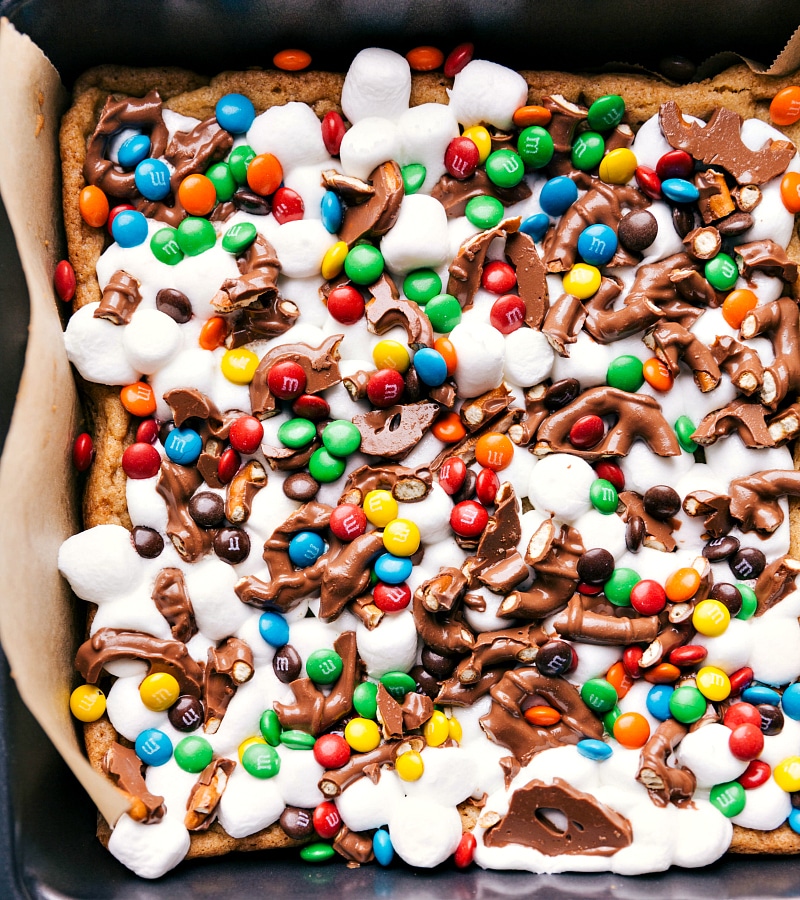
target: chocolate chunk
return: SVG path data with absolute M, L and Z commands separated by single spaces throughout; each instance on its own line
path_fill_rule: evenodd
M 179 568 L 169 567 L 160 570 L 155 580 L 151 596 L 157 608 L 170 626 L 173 638 L 184 643 L 188 642 L 198 631 L 194 616 L 193 608 L 188 593 L 183 572 Z
M 555 382 L 546 389 L 543 399 L 545 407 L 552 412 L 562 408 L 576 399 L 579 395 L 581 391 L 581 386 L 579 381 L 574 378 L 566 378 Z
M 421 665 L 412 668 L 409 673 L 414 680 L 419 691 L 425 694 L 435 701 L 440 691 L 440 684 L 438 680 Z
M 193 315 L 192 305 L 188 297 L 182 292 L 176 289 L 170 288 L 165 288 L 158 291 L 156 298 L 156 306 L 159 311 L 167 315 L 179 324 L 183 324 L 189 321 Z
M 287 806 L 281 815 L 279 821 L 280 826 L 289 837 L 296 840 L 302 840 L 311 837 L 314 832 L 314 828 L 312 818 L 312 811 L 295 807 Z
M 174 705 L 168 709 L 169 720 L 173 727 L 182 732 L 189 732 L 194 731 L 202 724 L 204 717 L 204 708 L 200 699 L 185 694 L 178 697 Z
M 224 519 L 224 502 L 219 495 L 210 491 L 201 491 L 191 498 L 188 505 L 190 515 L 198 525 L 207 528 L 212 528 L 220 526 Z
M 213 538 L 213 549 L 217 556 L 224 561 L 234 565 L 244 561 L 248 557 L 250 550 L 250 538 L 244 530 L 236 527 L 224 527 Z
M 141 301 L 141 296 L 139 292 L 139 280 L 122 270 L 118 270 L 112 275 L 102 293 L 102 299 L 95 311 L 93 317 L 106 319 L 116 325 L 128 324 Z
M 627 549 L 631 552 L 637 552 L 642 546 L 646 536 L 646 525 L 644 520 L 641 516 L 633 515 L 628 518 L 626 525 L 625 540 Z
M 439 412 L 438 404 L 422 402 L 414 404 L 395 405 L 386 409 L 377 409 L 354 416 L 352 421 L 362 435 L 361 452 L 368 455 L 383 456 L 393 460 L 402 460 L 415 447 L 430 428 Z
M 754 218 L 750 213 L 740 212 L 732 214 L 723 220 L 717 223 L 717 228 L 720 234 L 724 237 L 738 236 L 751 228 L 754 223 Z
M 706 543 L 701 554 L 711 562 L 718 562 L 727 559 L 738 551 L 740 546 L 739 540 L 729 534 L 718 538 L 713 538 Z
M 135 526 L 131 534 L 131 538 L 135 549 L 139 556 L 148 559 L 156 558 L 160 555 L 164 548 L 164 541 L 162 536 L 155 530 L 149 527 L 143 526 Z
M 290 499 L 301 502 L 306 502 L 312 500 L 318 492 L 320 487 L 319 483 L 307 472 L 301 471 L 291 474 L 283 483 L 283 490 L 285 495 Z
M 290 644 L 286 644 L 277 650 L 273 659 L 273 669 L 277 678 L 284 684 L 288 684 L 297 679 L 301 673 L 302 667 L 301 657 L 295 648 Z
M 666 485 L 656 485 L 646 491 L 643 498 L 644 508 L 647 513 L 660 521 L 664 521 L 676 515 L 681 509 L 681 498 L 674 489 Z
M 577 566 L 578 575 L 581 580 L 589 584 L 597 585 L 602 584 L 609 579 L 614 569 L 614 558 L 611 553 L 603 548 L 593 548 L 588 550 L 578 559 Z
M 756 578 L 763 572 L 766 565 L 766 557 L 762 551 L 753 547 L 746 547 L 738 550 L 735 555 L 729 559 L 729 565 L 732 572 L 738 579 L 743 581 Z
M 443 680 L 449 677 L 455 668 L 457 660 L 453 657 L 442 654 L 437 652 L 428 646 L 424 646 L 421 652 L 421 661 L 425 671 L 438 680 Z
M 761 730 L 765 735 L 770 736 L 778 734 L 783 730 L 784 724 L 784 714 L 779 708 L 771 704 L 762 703 L 756 705 L 761 717 Z
M 730 613 L 731 617 L 735 617 L 741 610 L 742 606 L 742 598 L 741 593 L 736 586 L 728 582 L 718 582 L 713 585 L 710 594 L 710 598 L 719 601 L 727 608 Z
M 569 670 L 573 662 L 573 653 L 569 644 L 559 640 L 552 640 L 540 647 L 534 663 L 541 674 L 551 677 L 561 675 Z
M 619 241 L 625 249 L 635 253 L 640 253 L 650 246 L 656 238 L 658 231 L 658 223 L 652 213 L 646 209 L 631 211 L 621 219 L 618 226 L 617 235 Z
M 673 81 L 683 84 L 690 82 L 694 79 L 697 67 L 691 60 L 683 56 L 677 55 L 670 55 L 659 60 L 658 67 L 658 71 L 665 77 Z

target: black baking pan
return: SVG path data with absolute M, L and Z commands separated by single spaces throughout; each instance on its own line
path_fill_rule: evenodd
M 68 86 L 83 69 L 102 63 L 183 65 L 213 72 L 229 67 L 268 66 L 274 51 L 293 45 L 309 49 L 318 65 L 344 70 L 358 46 L 378 45 L 404 51 L 420 43 L 434 43 L 446 50 L 467 39 L 476 42 L 480 55 L 531 68 L 585 69 L 618 60 L 657 69 L 661 57 L 678 54 L 698 63 L 717 52 L 730 49 L 766 63 L 774 59 L 800 21 L 800 5 L 794 0 L 709 0 L 677 0 L 650 5 L 632 0 L 527 0 L 432 2 L 397 0 L 391 4 L 337 0 L 218 0 L 113 2 L 109 0 L 0 0 L 0 12 L 44 49 Z M 428 898 L 614 898 L 618 900 L 720 898 L 800 898 L 800 859 L 772 857 L 729 857 L 701 871 L 674 869 L 662 874 L 629 878 L 607 874 L 543 876 L 456 869 L 447 864 L 428 872 L 398 866 L 349 869 L 340 861 L 319 867 L 301 863 L 296 854 L 243 854 L 182 864 L 157 882 L 142 881 L 116 862 L 95 839 L 95 808 L 19 698 L 4 658 L 0 655 L 0 898 L 40 898 L 44 900 L 181 900 L 185 898 L 279 897 Z M 23 361 L 28 314 L 26 289 L 9 224 L 0 203 L 0 447 L 7 431 Z M 624 38 L 626 34 L 636 34 L 635 47 Z

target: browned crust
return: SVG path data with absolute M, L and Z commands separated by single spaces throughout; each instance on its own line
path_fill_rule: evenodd
M 77 286 L 73 309 L 101 299 L 94 266 L 105 244 L 105 231 L 86 226 L 78 211 L 78 196 L 85 183 L 82 172 L 87 143 L 108 93 L 141 96 L 156 87 L 170 110 L 201 119 L 212 115 L 218 98 L 229 92 L 248 93 L 258 112 L 293 100 L 308 103 L 321 118 L 328 110 L 338 110 L 344 76 L 336 73 L 293 73 L 265 70 L 222 73 L 209 81 L 194 73 L 168 67 L 139 69 L 103 65 L 84 74 L 76 82 L 73 105 L 63 118 L 60 135 L 63 182 L 63 207 L 70 259 L 76 272 Z M 658 112 L 661 102 L 674 99 L 685 113 L 707 118 L 717 106 L 726 106 L 745 118 L 754 117 L 767 121 L 769 103 L 777 91 L 794 83 L 797 76 L 761 77 L 742 64 L 700 83 L 676 86 L 654 77 L 628 74 L 582 75 L 549 71 L 522 71 L 529 85 L 528 103 L 538 103 L 547 94 L 560 93 L 570 101 L 588 104 L 603 94 L 620 93 L 626 100 L 627 119 L 634 128 Z M 123 450 L 134 440 L 131 419 L 120 403 L 118 389 L 81 382 L 80 386 L 97 453 L 87 481 L 83 507 L 85 528 L 109 522 L 131 528 L 126 504 L 125 479 L 120 463 Z M 276 824 L 244 839 L 233 839 L 215 822 L 207 832 L 192 834 L 188 859 L 237 851 L 284 848 L 298 845 Z M 746 854 L 800 854 L 800 837 L 785 824 L 770 833 L 735 827 L 730 852 Z M 448 102 L 446 90 L 453 82 L 437 73 L 414 75 L 410 103 Z M 118 736 L 106 717 L 84 728 L 88 757 L 99 772 L 101 758 Z M 792 526 L 792 554 L 800 558 L 800 505 L 793 500 L 790 515 Z M 459 806 L 465 829 L 473 829 L 480 809 L 468 800 Z M 800 260 L 800 239 L 795 231 L 787 252 L 792 259 Z M 109 825 L 99 816 L 97 835 L 106 846 L 110 835 Z M 800 146 L 800 123 L 781 130 Z

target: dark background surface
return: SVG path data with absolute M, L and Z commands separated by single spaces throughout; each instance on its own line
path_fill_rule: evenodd
M 766 63 L 774 59 L 800 21 L 798 0 L 761 0 L 757 2 L 666 0 L 657 3 L 599 0 L 493 0 L 460 0 L 438 3 L 403 0 L 382 4 L 336 0 L 219 0 L 210 3 L 197 0 L 114 2 L 107 0 L 31 0 L 0 2 L 0 11 L 44 49 L 68 85 L 84 68 L 101 63 L 160 64 L 167 62 L 196 68 L 200 59 L 208 74 L 230 67 L 269 66 L 273 52 L 293 45 L 310 50 L 317 66 L 344 70 L 358 46 L 381 45 L 403 52 L 421 43 L 437 44 L 446 52 L 463 40 L 474 40 L 480 56 L 530 68 L 584 69 L 617 60 L 656 68 L 659 57 L 676 52 L 699 63 L 715 52 L 732 49 Z M 116 862 L 94 838 L 95 809 L 20 699 L 0 653 L 0 899 L 20 897 L 48 900 L 182 900 L 186 898 L 281 897 L 426 898 L 615 898 L 619 900 L 692 900 L 696 898 L 800 898 L 800 861 L 789 858 L 730 857 L 700 872 L 682 870 L 628 879 L 617 876 L 531 876 L 523 873 L 461 872 L 446 865 L 432 872 L 371 866 L 349 871 L 340 861 L 320 868 L 300 863 L 295 854 L 249 854 L 183 864 L 158 882 L 141 881 Z M 7 430 L 23 360 L 28 316 L 27 294 L 8 221 L 0 203 L 0 444 Z M 628 25 L 638 37 L 633 48 L 622 40 L 620 25 Z

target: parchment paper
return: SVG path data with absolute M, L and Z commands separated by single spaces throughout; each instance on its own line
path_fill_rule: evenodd
M 56 262 L 64 255 L 61 240 L 60 166 L 57 143 L 59 120 L 68 100 L 57 73 L 37 47 L 4 19 L 0 21 L 0 121 L 4 132 L 0 141 L 0 190 L 15 237 L 29 292 L 31 318 L 24 370 L 0 466 L 0 527 L 0 639 L 22 699 L 108 821 L 113 822 L 129 807 L 126 798 L 90 767 L 79 744 L 67 702 L 72 684 L 74 651 L 78 639 L 70 594 L 56 567 L 57 550 L 64 539 L 81 528 L 70 455 L 80 409 L 66 355 L 51 281 Z
M 67 704 L 73 680 L 73 654 L 80 636 L 76 628 L 69 589 L 55 568 L 60 542 L 81 528 L 70 455 L 79 417 L 77 398 L 63 344 L 62 329 L 54 299 L 52 276 L 57 260 L 62 258 L 60 184 L 57 139 L 59 120 L 68 100 L 57 73 L 37 47 L 4 19 L 0 21 L 0 121 L 4 130 L 0 146 L 0 192 L 12 226 L 29 291 L 31 319 L 25 365 L 12 421 L 0 465 L 0 568 L 0 637 L 21 697 L 108 822 L 113 823 L 129 807 L 126 798 L 91 768 L 82 751 Z M 770 67 L 745 60 L 755 72 L 772 75 L 787 74 L 800 66 L 800 28 Z M 704 77 L 743 58 L 733 53 L 716 55 L 700 67 Z

